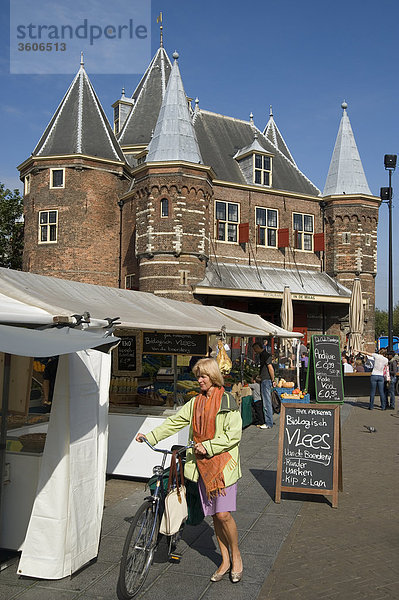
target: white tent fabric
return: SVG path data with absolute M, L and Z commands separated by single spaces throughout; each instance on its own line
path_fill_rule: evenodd
M 292 334 L 266 321 L 259 316 L 237 311 L 172 300 L 147 293 L 93 285 L 0 268 L 0 287 L 4 295 L 19 301 L 46 311 L 52 315 L 70 316 L 88 311 L 93 319 L 101 319 L 119 316 L 122 326 L 146 330 L 159 330 L 181 332 L 203 332 L 218 333 L 223 327 L 227 334 L 242 336 L 284 335 L 291 338 Z
M 24 302 L 19 301 L 0 292 L 0 322 L 5 323 L 21 323 L 26 324 L 30 323 L 41 324 L 48 324 L 52 322 L 52 316 L 46 311 L 40 308 L 34 306 L 30 306 Z
M 116 345 L 118 338 L 113 337 L 104 337 L 104 332 L 100 333 L 95 333 L 88 330 L 77 330 L 67 327 L 63 327 L 62 329 L 54 328 L 42 330 L 30 329 L 23 327 L 0 325 L 0 351 L 19 356 L 46 357 L 70 353 L 85 349 Z
M 249 326 L 263 332 L 260 334 L 274 337 L 295 338 L 300 338 L 304 336 L 300 333 L 286 330 L 265 320 L 257 314 L 243 313 L 228 309 L 215 307 L 216 311 L 230 318 L 233 322 L 240 323 L 245 319 L 245 323 Z
M 48 432 L 43 456 L 37 493 L 18 569 L 19 574 L 47 579 L 58 579 L 70 575 L 96 556 L 98 552 L 104 497 L 108 429 L 107 425 L 108 401 L 111 361 L 110 355 L 92 350 L 86 350 L 60 357 Z

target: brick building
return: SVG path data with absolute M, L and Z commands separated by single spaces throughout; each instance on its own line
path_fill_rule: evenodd
M 374 281 L 376 273 L 376 236 L 380 198 L 371 196 L 347 114 L 347 104 L 342 104 L 343 114 L 323 194 L 298 168 L 276 124 L 271 110 L 265 129 L 258 129 L 252 116 L 246 121 L 206 111 L 186 96 L 175 53 L 171 63 L 162 43 L 131 98 L 123 96 L 114 103 L 114 129 L 109 123 L 82 64 L 32 155 L 19 167 L 25 186 L 25 233 L 24 270 L 103 285 L 137 289 L 180 300 L 205 303 L 257 313 L 278 324 L 284 286 L 290 286 L 294 304 L 294 329 L 308 335 L 315 332 L 339 333 L 344 344 L 347 331 L 349 299 L 354 278 L 360 277 L 365 305 L 365 339 L 371 349 L 374 338 Z

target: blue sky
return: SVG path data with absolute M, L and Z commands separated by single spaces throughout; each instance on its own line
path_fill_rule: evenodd
M 345 3 L 334 3 L 329 0 L 288 0 L 277 2 L 258 0 L 239 2 L 235 0 L 196 0 L 152 0 L 152 55 L 159 45 L 159 27 L 156 23 L 156 16 L 163 10 L 164 45 L 170 57 L 176 48 L 180 54 L 179 64 L 186 92 L 191 97 L 198 97 L 202 108 L 247 120 L 251 111 L 256 125 L 263 130 L 272 104 L 274 117 L 300 169 L 322 190 L 324 185 L 342 113 L 341 102 L 347 100 L 349 116 L 369 186 L 373 194 L 379 195 L 380 186 L 388 186 L 388 175 L 383 166 L 384 153 L 399 153 L 399 113 L 398 109 L 399 85 L 397 59 L 399 16 L 399 4 L 394 0 L 349 0 Z M 72 80 L 73 75 L 12 75 L 9 71 L 9 1 L 0 0 L 0 115 L 1 133 L 0 156 L 0 181 L 10 188 L 21 188 L 16 167 L 30 155 Z M 85 67 L 110 121 L 112 117 L 111 104 L 120 97 L 122 86 L 130 96 L 142 75 L 131 74 L 106 75 L 96 74 L 96 54 L 94 45 L 85 54 Z M 376 284 L 376 304 L 385 310 L 387 304 L 387 285 L 388 209 L 384 204 L 380 209 L 378 233 L 378 274 Z M 394 302 L 399 302 L 399 274 L 395 266 L 398 256 L 398 219 L 399 170 L 393 174 L 394 201 L 393 220 L 394 242 Z M 113 18 L 111 4 L 103 0 Z M 76 56 L 76 72 L 81 59 Z

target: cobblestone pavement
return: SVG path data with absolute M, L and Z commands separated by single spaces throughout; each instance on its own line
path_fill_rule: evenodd
M 259 600 L 336 600 L 382 600 L 399 598 L 399 537 L 398 502 L 399 484 L 398 467 L 399 411 L 382 411 L 378 408 L 368 412 L 366 402 L 357 402 L 343 430 L 343 472 L 344 490 L 339 495 L 338 509 L 334 510 L 322 501 L 310 498 L 305 502 L 287 539 L 259 595 Z M 374 426 L 377 431 L 371 434 L 364 426 Z
M 398 532 L 394 512 L 398 488 L 394 465 L 398 455 L 397 445 L 399 420 L 397 412 L 365 411 L 361 403 L 346 403 L 341 410 L 342 421 L 351 415 L 344 426 L 343 445 L 344 493 L 340 493 L 338 509 L 333 509 L 322 496 L 284 494 L 280 504 L 274 504 L 278 432 L 278 426 L 268 431 L 249 426 L 243 433 L 241 452 L 243 477 L 239 485 L 238 506 L 236 517 L 244 563 L 244 577 L 241 583 L 233 585 L 226 579 L 213 585 L 208 579 L 220 561 L 210 521 L 206 520 L 198 527 L 185 527 L 181 549 L 184 555 L 179 565 L 166 563 L 165 548 L 161 543 L 142 593 L 135 598 L 142 600 L 189 600 L 270 600 L 291 600 L 324 598 L 359 599 L 399 598 L 397 568 Z M 111 479 L 107 485 L 101 544 L 97 560 L 71 577 L 56 581 L 17 577 L 15 564 L 0 573 L 0 599 L 7 600 L 114 600 L 121 552 L 128 525 L 124 521 L 125 516 L 132 515 L 146 494 L 144 483 Z M 378 431 L 370 434 L 363 425 L 374 425 Z

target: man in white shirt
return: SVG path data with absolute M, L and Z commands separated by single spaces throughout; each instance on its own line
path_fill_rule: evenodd
M 345 356 L 343 356 L 342 359 L 344 373 L 351 373 L 353 372 L 353 368 L 351 364 L 350 364 Z

